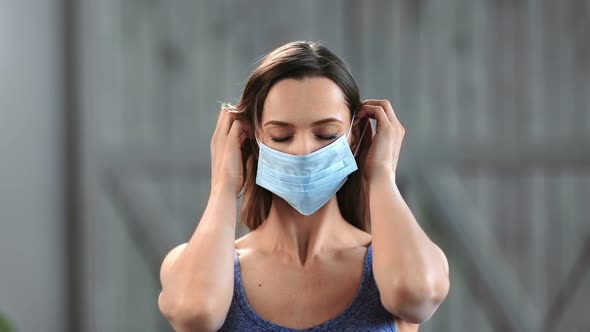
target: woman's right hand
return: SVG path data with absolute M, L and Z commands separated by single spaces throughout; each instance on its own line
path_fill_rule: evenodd
M 243 162 L 243 155 L 242 146 L 244 142 L 248 137 L 248 131 L 249 127 L 244 120 L 237 118 L 239 114 L 228 112 L 227 108 L 222 105 L 217 124 L 210 143 L 211 155 L 211 180 L 212 188 L 219 186 L 225 187 L 231 189 L 237 194 L 241 189 L 244 181 Z

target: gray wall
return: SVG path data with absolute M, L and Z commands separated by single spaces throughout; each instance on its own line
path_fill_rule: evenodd
M 61 125 L 60 36 L 59 1 L 20 1 L 0 1 L 0 238 L 0 311 L 6 314 L 20 331 L 62 331 L 64 327 L 62 293 L 63 267 L 61 195 Z

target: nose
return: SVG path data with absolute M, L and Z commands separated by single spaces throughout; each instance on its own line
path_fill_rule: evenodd
M 296 142 L 294 145 L 293 143 L 294 149 L 291 154 L 298 155 L 305 155 L 315 151 L 316 147 L 315 148 L 315 143 L 312 138 L 306 137 L 299 137 Z

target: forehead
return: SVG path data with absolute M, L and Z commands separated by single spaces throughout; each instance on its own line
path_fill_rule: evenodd
M 346 104 L 345 98 L 343 93 L 339 86 L 330 79 L 323 77 L 314 77 L 301 80 L 291 79 L 284 79 L 274 84 L 268 93 L 263 107 L 262 118 L 263 123 L 267 121 L 274 120 L 284 121 L 294 123 L 311 122 L 328 117 L 337 117 L 343 120 L 347 118 L 350 112 Z

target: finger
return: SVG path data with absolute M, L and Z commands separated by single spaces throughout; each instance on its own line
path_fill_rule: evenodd
M 219 135 L 219 131 L 221 126 L 221 124 L 223 121 L 225 110 L 223 106 L 223 104 L 219 111 L 218 118 L 213 132 L 210 143 L 210 147 L 213 153 L 214 147 L 217 143 Z
M 223 117 L 224 117 L 221 123 L 219 131 L 220 135 L 224 136 L 228 135 L 232 126 L 235 121 L 235 114 L 225 111 Z
M 231 124 L 231 127 L 228 134 L 228 138 L 234 142 L 236 144 L 241 147 L 242 142 L 247 138 L 242 122 L 238 120 L 234 120 Z
M 364 105 L 368 105 L 379 106 L 383 108 L 386 114 L 392 123 L 394 123 L 398 120 L 393 109 L 390 102 L 387 100 L 368 99 L 363 102 Z
M 381 106 L 364 105 L 361 110 L 359 116 L 362 117 L 367 117 L 375 119 L 377 122 L 377 131 L 387 130 L 391 127 L 391 123 L 384 110 Z
M 368 105 L 378 105 L 382 107 L 385 111 L 385 113 L 391 122 L 392 125 L 403 133 L 405 130 L 395 113 L 395 111 L 391 105 L 391 103 L 386 99 L 381 100 L 377 99 L 368 99 L 364 101 Z
M 224 135 L 221 134 L 222 126 L 226 119 L 227 113 L 226 109 L 223 106 L 220 110 L 217 122 L 211 139 L 210 144 L 212 151 L 216 149 L 214 149 L 214 146 L 218 146 L 220 137 Z
M 227 114 L 226 108 L 222 105 L 221 109 L 220 110 L 218 118 L 215 129 L 215 133 L 219 133 L 219 131 L 224 120 L 225 116 L 226 112 Z
M 384 110 L 389 119 L 392 124 L 394 124 L 399 121 L 398 120 L 393 109 L 393 108 L 388 100 L 381 100 L 369 99 L 364 101 L 365 106 L 366 105 L 381 106 Z

